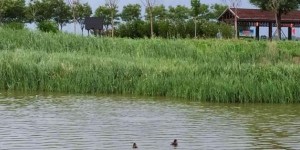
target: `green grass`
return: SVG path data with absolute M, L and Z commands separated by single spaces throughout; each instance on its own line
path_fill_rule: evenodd
M 65 34 L 49 34 L 22 30 L 14 31 L 0 28 L 0 90 L 30 92 L 51 92 L 101 94 L 128 94 L 146 96 L 162 96 L 201 101 L 229 103 L 300 103 L 300 86 L 298 86 L 300 78 L 300 44 L 296 42 L 266 42 L 231 40 L 192 40 L 138 39 L 140 40 L 83 37 Z

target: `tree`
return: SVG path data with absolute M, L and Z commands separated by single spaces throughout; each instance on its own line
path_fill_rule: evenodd
M 234 20 L 235 36 L 236 40 L 238 37 L 238 22 L 237 24 L 238 17 L 237 19 L 238 14 L 237 9 L 241 4 L 241 0 L 223 0 L 224 2 L 228 4 L 228 6 L 234 9 L 235 16 Z
M 110 9 L 106 6 L 99 6 L 96 10 L 94 16 L 98 17 L 102 17 L 104 20 L 104 22 L 103 22 L 105 30 L 108 30 L 109 25 L 111 24 L 110 17 Z M 116 11 L 117 13 L 117 10 Z
M 114 26 L 115 22 L 114 21 L 117 15 L 118 2 L 120 1 L 117 0 L 105 0 L 105 5 L 109 8 L 110 14 L 111 25 L 112 29 L 111 36 L 114 37 L 114 32 L 115 28 Z
M 211 4 L 210 9 L 209 18 L 213 19 L 217 19 L 228 7 L 226 5 L 218 4 L 217 3 L 212 5 Z
M 21 22 L 25 21 L 25 0 L 1 0 L 0 3 L 0 22 Z
M 192 8 L 191 11 L 192 9 L 191 13 L 194 21 L 194 38 L 197 38 L 197 19 L 200 14 L 200 9 L 201 7 L 200 0 L 191 0 L 191 4 Z
M 0 26 L 2 22 L 2 18 L 4 15 L 4 13 L 6 9 L 4 6 L 6 6 L 3 4 L 5 4 L 4 0 L 1 0 L 0 3 Z
M 170 6 L 169 9 L 168 17 L 172 20 L 175 21 L 173 20 L 180 21 L 184 21 L 189 18 L 190 14 L 190 9 L 186 7 L 181 5 L 178 5 L 175 7 Z
M 124 6 L 121 15 L 122 20 L 127 22 L 130 21 L 139 20 L 141 17 L 141 5 L 137 4 L 131 4 Z
M 153 8 L 157 3 L 157 1 L 155 0 L 141 0 L 144 5 L 146 8 L 146 10 L 148 10 L 150 21 L 151 39 L 152 38 L 154 37 L 153 26 L 153 18 L 154 20 L 153 15 Z
M 82 33 L 83 34 L 84 25 L 84 21 L 85 17 L 90 17 L 92 13 L 92 9 L 90 5 L 87 3 L 81 4 L 81 3 L 77 5 L 76 6 L 75 10 L 76 14 L 76 19 L 80 25 Z
M 152 16 L 154 21 L 161 20 L 159 21 L 163 20 L 166 20 L 168 12 L 167 14 L 167 10 L 164 5 L 157 5 L 159 6 L 154 6 L 152 10 Z M 150 15 L 149 11 L 151 10 L 147 10 L 147 14 L 146 18 L 149 19 L 149 13 Z
M 178 5 L 175 7 L 169 6 L 168 17 L 171 24 L 170 35 L 172 37 L 180 37 L 184 36 L 186 28 L 186 22 L 189 18 L 191 13 L 189 8 L 185 6 L 179 5 Z
M 200 8 L 200 12 L 199 19 L 203 19 L 207 20 L 211 19 L 209 17 L 210 10 L 209 9 L 209 5 L 205 4 L 201 4 Z
M 68 0 L 68 3 L 71 8 L 73 20 L 74 26 L 74 33 L 76 33 L 76 22 L 77 24 L 76 15 L 76 7 L 79 3 L 80 4 L 79 0 Z
M 50 32 L 57 33 L 59 30 L 57 26 L 57 23 L 53 21 L 45 20 L 37 23 L 37 27 L 40 31 L 45 32 Z
M 30 0 L 29 5 L 27 8 L 26 15 L 29 22 L 41 22 L 47 20 L 49 20 L 53 18 L 52 16 L 53 9 L 51 5 L 51 2 L 46 0 Z
M 65 0 L 50 0 L 52 1 L 46 0 L 31 0 L 27 8 L 26 15 L 29 22 L 33 22 L 37 23 L 51 21 L 55 21 L 62 31 L 63 26 L 70 22 L 72 16 L 71 13 L 71 8 L 63 1 Z
M 38 9 L 42 6 L 40 6 L 41 4 L 39 0 L 30 0 L 28 5 L 26 9 L 26 16 L 27 20 L 29 23 L 36 22 L 37 20 L 37 13 Z
M 277 28 L 278 38 L 281 39 L 281 21 L 282 15 L 287 13 L 298 8 L 300 3 L 300 0 L 250 0 L 251 3 L 259 7 L 264 10 L 268 10 L 273 12 L 275 17 L 276 21 Z
M 70 6 L 69 6 L 62 0 L 51 0 L 51 6 L 50 4 L 52 11 L 52 17 L 55 22 L 60 26 L 60 30 L 62 31 L 62 27 L 66 25 L 70 21 L 72 14 L 71 16 L 71 11 L 69 10 L 71 10 Z

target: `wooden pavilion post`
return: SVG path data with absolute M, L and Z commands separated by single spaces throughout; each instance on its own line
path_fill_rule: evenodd
M 256 24 L 256 39 L 259 40 L 260 38 L 260 27 L 258 22 L 256 22 L 255 26 Z
M 292 40 L 292 32 L 293 24 L 290 24 L 289 28 L 288 26 L 288 40 Z
M 269 40 L 272 40 L 273 36 L 272 32 L 274 31 L 272 31 L 273 27 L 273 23 L 271 22 L 269 22 Z

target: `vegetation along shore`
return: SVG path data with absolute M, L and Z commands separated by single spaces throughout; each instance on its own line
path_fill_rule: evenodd
M 231 40 L 220 40 L 208 39 L 202 40 L 180 39 L 173 40 L 165 39 L 136 39 L 104 38 L 84 37 L 59 33 L 59 34 L 35 32 L 24 30 L 13 30 L 0 28 L 0 90 L 31 92 L 50 92 L 102 94 L 128 94 L 146 96 L 162 96 L 209 102 L 266 103 L 300 103 L 300 88 L 299 84 L 300 76 L 300 42 L 278 42 Z

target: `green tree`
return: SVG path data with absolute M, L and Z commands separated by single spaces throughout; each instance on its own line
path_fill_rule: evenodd
M 45 20 L 37 23 L 37 27 L 40 31 L 44 32 L 48 32 L 57 33 L 59 30 L 57 26 L 57 23 L 53 21 Z
M 118 4 L 119 0 L 105 0 L 105 4 L 108 8 L 110 12 L 111 29 L 111 36 L 114 37 L 115 24 L 115 20 L 118 16 L 117 17 L 118 9 Z
M 218 18 L 228 7 L 228 6 L 220 4 L 216 4 L 218 3 L 214 4 L 210 6 L 209 18 L 212 19 L 218 19 Z
M 25 11 L 26 9 L 25 4 L 25 0 L 1 0 L 0 3 L 0 22 L 21 22 L 25 21 Z
M 41 22 L 43 21 L 52 19 L 52 10 L 50 1 L 42 0 L 30 0 L 29 5 L 27 8 L 26 13 L 27 17 L 29 20 L 29 22 Z
M 175 7 L 169 6 L 168 18 L 170 18 L 172 20 L 177 20 L 175 21 L 181 20 L 179 21 L 184 21 L 188 19 L 189 19 L 191 11 L 190 13 L 190 9 L 185 6 L 179 5 L 178 5 Z
M 26 13 L 27 17 L 29 20 L 29 22 L 43 22 L 48 20 L 52 20 L 56 22 L 62 31 L 63 26 L 70 22 L 72 16 L 71 13 L 71 7 L 67 5 L 64 1 L 65 0 L 50 0 L 52 1 L 46 0 L 31 0 L 29 3 Z
M 190 17 L 191 11 L 188 7 L 180 5 L 178 5 L 175 7 L 169 6 L 168 17 L 170 22 L 169 33 L 168 37 L 185 37 L 186 26 L 186 22 Z
M 153 14 L 154 20 L 161 20 L 159 21 L 163 20 L 166 20 L 167 18 L 168 12 L 164 5 L 160 5 L 158 6 L 154 6 L 153 9 Z
M 71 15 L 73 19 L 74 29 L 74 33 L 76 33 L 77 32 L 76 27 L 77 22 L 76 18 L 77 20 L 76 15 L 76 7 L 80 4 L 80 0 L 68 0 L 67 3 L 68 1 L 68 5 L 71 9 Z
M 298 8 L 300 3 L 300 0 L 250 0 L 251 3 L 259 7 L 264 10 L 268 10 L 273 12 L 275 17 L 276 21 L 277 28 L 278 38 L 281 39 L 281 21 L 282 15 L 287 13 Z
M 41 9 L 41 2 L 38 0 L 30 0 L 26 9 L 26 16 L 27 20 L 29 23 L 36 22 L 37 22 L 37 14 L 39 10 L 40 7 Z
M 194 37 L 197 38 L 197 20 L 200 14 L 201 9 L 201 5 L 200 0 L 191 0 L 191 6 L 192 6 L 191 10 L 191 14 L 193 18 L 194 22 Z
M 2 0 L 0 2 L 0 25 L 1 25 L 4 14 L 4 13 L 6 10 L 6 6 L 5 4 L 4 6 L 5 2 L 6 1 Z
M 142 38 L 147 35 L 146 34 L 144 30 L 145 28 L 145 22 L 143 20 L 137 19 L 139 20 L 135 20 L 124 23 L 126 24 L 121 24 L 118 28 L 118 35 L 121 37 L 138 38 Z
M 109 26 L 111 25 L 110 16 L 111 13 L 109 8 L 108 7 L 104 5 L 105 6 L 99 6 L 96 10 L 94 16 L 99 17 L 103 17 L 104 21 L 104 24 L 103 22 L 106 31 L 107 29 L 108 31 Z M 115 13 L 117 13 L 117 10 L 115 10 Z
M 50 7 L 50 8 L 52 12 L 52 17 L 55 22 L 59 25 L 61 30 L 62 30 L 62 27 L 66 25 L 66 24 L 70 22 L 72 15 L 70 10 L 71 10 L 70 6 L 67 5 L 64 1 L 65 0 L 51 0 Z
M 148 14 L 150 22 L 150 26 L 151 38 L 155 37 L 154 36 L 154 27 L 153 22 L 154 24 L 153 12 L 153 8 L 157 3 L 157 1 L 155 0 L 141 0 L 146 8 L 146 11 L 149 15 Z
M 122 20 L 127 22 L 130 21 L 139 20 L 141 17 L 141 5 L 137 4 L 131 4 L 124 6 L 121 15 Z
M 77 4 L 75 8 L 76 12 L 75 10 L 76 14 L 76 19 L 80 25 L 82 33 L 83 35 L 84 25 L 84 21 L 86 17 L 90 17 L 92 13 L 92 9 L 90 5 L 88 3 L 84 3 L 84 4 L 79 3 L 78 6 Z

